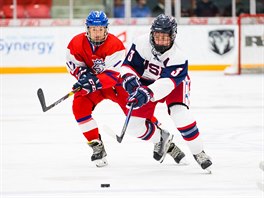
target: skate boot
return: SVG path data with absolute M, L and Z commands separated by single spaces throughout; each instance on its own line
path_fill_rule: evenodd
M 169 148 L 171 142 L 173 138 L 173 135 L 164 130 L 159 128 L 160 129 L 161 137 L 159 142 L 155 144 L 154 145 L 154 149 L 153 158 L 161 163 L 162 163 L 164 159 Z
M 187 162 L 183 159 L 185 156 L 185 155 L 181 150 L 181 149 L 176 146 L 175 143 L 171 142 L 169 148 L 167 152 L 174 160 L 177 164 L 187 164 Z
M 93 161 L 96 165 L 98 167 L 102 167 L 108 165 L 106 158 L 107 155 L 102 141 L 100 140 L 94 139 L 96 140 L 93 140 L 89 142 L 88 143 L 89 146 L 93 149 L 93 153 L 91 157 L 91 161 Z
M 211 172 L 210 169 L 209 169 L 212 164 L 210 157 L 206 155 L 204 151 L 201 152 L 201 153 L 194 155 L 193 155 L 198 164 L 200 165 L 202 169 L 205 169 L 209 171 L 210 172 Z

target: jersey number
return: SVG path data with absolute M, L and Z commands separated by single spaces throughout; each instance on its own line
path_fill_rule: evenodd
M 170 73 L 172 74 L 171 75 L 174 77 L 175 77 L 184 69 L 182 68 L 178 68 Z
M 131 62 L 133 58 L 133 56 L 135 52 L 134 50 L 131 50 L 127 59 L 129 59 L 127 60 Z

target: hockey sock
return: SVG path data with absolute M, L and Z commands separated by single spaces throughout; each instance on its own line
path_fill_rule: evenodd
M 179 132 L 180 132 L 183 138 L 186 142 L 192 154 L 196 154 L 199 153 L 203 150 L 203 144 L 201 139 L 200 136 L 199 130 L 196 124 L 196 122 L 192 116 L 189 110 L 185 106 L 181 105 L 175 105 L 170 108 L 171 116 L 172 119 Z
M 160 141 L 160 131 L 155 125 L 155 124 L 150 121 L 145 119 L 146 118 L 135 117 L 131 117 L 130 120 L 130 122 L 127 129 L 127 133 L 133 136 L 142 139 L 140 140 L 150 141 L 154 143 L 156 143 Z
M 83 133 L 83 134 L 87 140 L 89 142 L 95 139 L 99 139 L 99 133 L 98 128 L 94 128 L 96 129 L 93 129 L 89 131 Z
M 87 116 L 83 118 L 77 120 L 79 126 L 81 131 L 87 140 L 90 141 L 94 139 L 99 139 L 99 134 L 98 127 L 96 122 L 92 117 L 90 114 L 89 116 Z

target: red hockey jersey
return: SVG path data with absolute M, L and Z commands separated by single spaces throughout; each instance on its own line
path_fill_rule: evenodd
M 84 67 L 88 67 L 91 73 L 94 73 L 99 79 L 103 89 L 111 87 L 115 85 L 118 79 L 119 75 L 119 70 L 125 56 L 125 48 L 123 44 L 117 37 L 112 34 L 108 33 L 108 35 L 105 41 L 102 45 L 96 47 L 91 44 L 88 39 L 85 32 L 73 37 L 69 44 L 68 44 L 66 57 L 67 63 L 66 61 L 68 71 L 78 80 L 80 74 Z

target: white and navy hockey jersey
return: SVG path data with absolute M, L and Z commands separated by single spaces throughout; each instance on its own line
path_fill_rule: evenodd
M 138 37 L 135 41 L 134 41 L 122 65 L 121 76 L 130 73 L 135 75 L 139 78 L 142 85 L 148 86 L 152 90 L 154 94 L 154 98 L 151 100 L 156 101 L 161 99 L 166 96 L 177 86 L 185 79 L 188 74 L 188 61 L 187 59 L 175 42 L 174 43 L 171 48 L 164 53 L 160 55 L 153 55 L 152 51 L 152 47 L 149 41 L 149 34 Z

